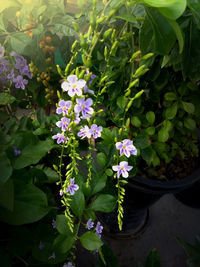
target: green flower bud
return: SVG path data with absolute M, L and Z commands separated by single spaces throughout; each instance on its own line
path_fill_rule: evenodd
M 103 35 L 103 39 L 105 40 L 111 35 L 112 31 L 111 27 L 110 29 L 106 30 Z

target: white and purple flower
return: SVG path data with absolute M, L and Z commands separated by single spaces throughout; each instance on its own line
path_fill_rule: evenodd
M 57 139 L 57 144 L 64 143 L 66 143 L 68 139 L 69 138 L 65 138 L 64 134 L 58 133 L 57 134 L 52 136 L 53 139 Z
M 92 218 L 91 220 L 90 218 L 86 224 L 87 229 L 89 230 L 93 228 L 94 226 L 94 222 L 92 222 Z
M 76 191 L 80 188 L 79 187 L 77 184 L 73 184 L 75 183 L 75 178 L 71 178 L 73 179 L 70 179 L 70 185 L 68 185 L 68 187 L 66 191 L 67 194 L 68 192 L 72 195 L 74 195 L 75 191 Z
M 53 219 L 52 222 L 52 227 L 55 228 L 56 228 L 56 220 Z
M 121 177 L 119 176 L 122 175 L 122 177 L 127 178 L 129 174 L 128 175 L 128 171 L 129 171 L 133 168 L 132 166 L 128 166 L 128 162 L 124 161 L 121 161 L 119 165 L 112 166 L 112 169 L 115 171 L 117 171 L 117 178 Z
M 14 154 L 14 156 L 19 156 L 21 154 L 21 150 L 18 150 L 16 146 L 13 146 Z
M 56 109 L 56 113 L 59 114 L 67 115 L 68 113 L 68 111 L 71 106 L 71 101 L 68 101 L 60 100 L 58 104 L 60 106 Z
M 85 119 L 90 118 L 94 111 L 93 108 L 89 107 L 93 104 L 93 102 L 91 98 L 89 98 L 85 100 L 85 97 L 78 99 L 77 97 L 76 101 L 77 103 L 74 108 L 75 113 L 82 113 L 82 118 Z
M 98 220 L 96 227 L 96 232 L 95 232 L 100 239 L 101 235 L 101 234 L 103 230 L 103 225 L 102 227 L 100 223 Z
M 62 119 L 56 123 L 57 126 L 63 130 L 61 131 L 66 131 L 70 122 L 70 119 L 69 119 L 65 117 L 62 117 L 64 118 L 60 118 Z
M 127 157 L 130 157 L 130 155 L 137 155 L 137 150 L 135 146 L 134 146 L 132 141 L 128 139 L 124 139 L 122 142 L 118 142 L 116 143 L 116 147 L 119 151 L 120 149 L 120 156 L 124 155 L 123 154 Z
M 73 267 L 75 266 L 71 264 L 73 263 L 69 262 L 68 263 L 63 265 L 63 267 Z
M 94 140 L 95 139 L 99 137 L 101 137 L 101 135 L 102 127 L 100 126 L 95 125 L 97 124 L 92 124 L 91 127 L 90 131 L 91 135 L 93 135 Z
M 82 79 L 78 80 L 77 76 L 75 75 L 70 75 L 67 77 L 67 81 L 62 82 L 61 87 L 64 91 L 67 91 L 69 96 L 72 97 L 75 95 L 81 96 L 82 94 L 82 88 L 86 85 L 86 81 Z
M 80 139 L 86 138 L 84 137 L 91 138 L 91 133 L 89 127 L 85 125 L 85 126 L 81 128 L 77 135 L 80 137 L 82 138 Z
M 28 83 L 28 81 L 27 80 L 22 77 L 24 76 L 18 75 L 17 77 L 13 79 L 14 84 L 15 82 L 15 87 L 18 88 L 20 88 L 24 90 L 25 89 L 25 85 L 29 84 Z

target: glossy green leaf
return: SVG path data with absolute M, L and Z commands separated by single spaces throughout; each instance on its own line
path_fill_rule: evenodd
M 167 92 L 164 96 L 165 99 L 169 101 L 172 101 L 177 99 L 177 97 L 175 93 L 173 92 Z
M 133 126 L 138 127 L 142 126 L 141 125 L 141 122 L 139 118 L 136 116 L 135 116 L 131 118 L 131 122 Z
M 23 54 L 24 51 L 26 47 L 26 45 L 27 47 L 32 40 L 29 35 L 26 34 L 22 32 L 20 33 L 16 33 L 11 35 L 10 38 L 10 42 L 12 49 L 16 52 L 20 54 Z
M 194 113 L 195 109 L 195 107 L 193 103 L 192 103 L 181 101 L 181 103 L 183 107 L 183 108 L 186 112 L 190 114 Z
M 61 215 L 57 215 L 56 218 L 56 228 L 60 234 L 65 235 L 72 235 L 72 233 L 70 229 L 69 228 L 66 216 L 62 214 Z
M 89 206 L 89 208 L 95 211 L 110 212 L 115 208 L 116 202 L 116 198 L 114 196 L 107 194 L 102 194 L 98 196 Z
M 158 135 L 158 141 L 162 142 L 166 142 L 168 139 L 169 138 L 169 134 L 167 130 L 163 127 L 159 130 Z
M 145 263 L 144 267 L 161 267 L 160 257 L 158 251 L 157 252 L 156 248 L 152 248 L 147 257 Z
M 0 168 L 1 172 L 0 179 L 0 186 L 1 186 L 6 183 L 7 179 L 8 180 L 12 173 L 12 169 L 10 161 L 7 156 L 4 152 L 0 154 Z
M 136 19 L 133 15 L 129 14 L 123 14 L 119 16 L 115 16 L 114 18 L 118 18 L 126 21 L 131 23 L 135 23 L 136 21 Z
M 117 103 L 118 107 L 122 109 L 123 110 L 124 110 L 128 102 L 128 99 L 126 97 L 122 96 L 121 96 L 117 98 Z
M 195 130 L 196 126 L 196 122 L 192 119 L 188 117 L 184 119 L 184 126 L 190 130 Z
M 172 27 L 168 22 L 166 18 L 161 15 L 157 10 L 149 8 L 146 8 L 147 14 L 147 18 L 149 21 L 149 27 L 151 26 L 153 30 L 153 40 L 154 47 L 154 51 L 162 55 L 165 55 L 169 53 L 173 46 L 176 40 L 175 32 L 174 31 Z M 146 40 L 147 43 L 150 40 Z
M 149 128 L 145 128 L 147 129 L 145 130 L 148 135 L 154 135 L 155 133 L 155 127 L 147 127 Z
M 91 232 L 87 232 L 83 234 L 80 238 L 81 243 L 85 249 L 86 248 L 88 250 L 95 250 L 100 248 L 103 244 L 103 242 L 101 240 L 95 233 Z
M 159 11 L 166 17 L 170 19 L 175 20 L 179 17 L 181 16 L 184 11 L 186 7 L 186 0 L 169 0 L 165 1 L 161 0 L 143 0 L 145 4 L 149 5 L 150 6 L 158 8 Z
M 54 251 L 56 255 L 58 253 L 56 252 L 64 254 L 65 253 L 70 250 L 73 245 L 75 241 L 74 237 L 71 235 L 65 235 L 59 234 L 56 238 L 53 243 L 53 251 Z
M 7 93 L 0 93 L 0 105 L 4 105 L 11 104 L 17 99 L 11 95 Z
M 101 191 L 105 186 L 106 185 L 107 177 L 104 173 L 103 175 L 99 176 L 101 175 L 97 176 L 99 175 L 95 175 L 95 177 L 93 177 L 92 182 L 92 194 L 96 194 L 96 193 Z
M 170 119 L 172 119 L 176 116 L 178 108 L 178 104 L 176 101 L 172 106 L 168 107 L 165 111 L 165 115 L 166 119 L 172 120 Z
M 40 141 L 36 144 L 31 144 L 22 149 L 21 153 L 15 160 L 13 165 L 15 169 L 20 169 L 32 164 L 36 164 L 45 154 L 53 148 L 54 144 L 52 140 L 50 139 L 48 139 L 44 141 Z
M 149 139 L 148 141 L 148 136 L 145 134 L 138 134 L 138 136 L 136 138 L 135 142 L 135 146 L 140 149 L 144 149 L 148 147 L 149 145 L 150 147 Z
M 115 255 L 111 249 L 111 248 L 104 244 L 101 248 L 102 253 L 105 261 L 105 263 L 100 259 L 102 258 L 99 258 L 100 262 L 100 266 L 98 267 L 120 267 L 118 260 Z M 106 266 L 105 264 L 106 262 Z
M 179 45 L 179 53 L 181 54 L 183 50 L 184 44 L 184 39 L 182 31 L 179 25 L 176 21 L 172 20 L 168 20 L 168 22 L 172 27 L 176 35 Z
M 155 113 L 152 111 L 150 111 L 146 113 L 146 117 L 147 121 L 151 124 L 153 124 L 155 120 Z
M 85 207 L 85 200 L 84 195 L 80 190 L 80 189 L 74 192 L 76 193 L 71 197 L 72 199 L 70 203 L 71 208 L 74 214 L 79 218 L 81 218 L 83 211 Z
M 12 212 L 6 209 L 0 209 L 0 219 L 3 221 L 13 225 L 19 225 L 29 223 L 31 223 L 39 220 L 47 214 L 49 210 L 48 205 L 46 194 L 38 188 L 35 186 L 31 184 L 15 183 L 14 199 L 14 203 L 13 210 Z
M 187 0 L 187 4 L 188 6 L 192 12 L 197 23 L 199 29 L 200 27 L 200 2 L 195 0 Z
M 105 166 L 107 162 L 107 158 L 105 154 L 101 152 L 97 154 L 97 160 L 98 164 L 102 167 L 106 167 Z

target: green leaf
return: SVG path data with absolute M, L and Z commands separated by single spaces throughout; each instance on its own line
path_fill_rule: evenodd
M 60 234 L 56 237 L 56 238 L 53 243 L 53 251 L 54 251 L 56 255 L 58 253 L 56 252 L 64 254 L 65 253 L 70 250 L 73 245 L 74 241 L 75 243 L 75 239 L 74 237 L 69 235 L 69 236 L 64 235 Z
M 12 212 L 7 210 L 8 209 L 0 209 L 0 219 L 3 221 L 13 225 L 18 225 L 30 223 L 34 222 L 39 220 L 47 214 L 49 210 L 48 205 L 46 194 L 38 188 L 35 186 L 31 184 L 15 183 L 14 202 L 13 210 Z
M 145 130 L 148 135 L 154 135 L 155 133 L 155 127 L 147 127 L 149 128 L 145 128 L 147 129 Z
M 100 260 L 100 264 L 101 264 L 100 266 L 102 267 L 106 266 L 107 267 L 120 267 L 119 263 L 115 255 L 112 250 L 108 246 L 104 244 L 101 248 L 104 259 L 106 263 L 106 265 L 104 264 L 102 260 Z
M 150 6 L 158 8 L 159 11 L 166 17 L 170 19 L 175 20 L 179 17 L 181 16 L 184 11 L 186 7 L 186 0 L 169 0 L 165 1 L 161 0 L 143 0 L 144 3 Z
M 195 130 L 196 126 L 196 122 L 192 119 L 188 117 L 184 119 L 184 126 L 190 130 Z
M 24 51 L 27 45 L 28 47 L 29 43 L 31 43 L 32 40 L 29 35 L 28 35 L 24 33 L 15 33 L 10 36 L 10 42 L 12 49 L 16 52 L 20 54 L 23 54 Z
M 11 104 L 17 99 L 11 95 L 7 93 L 0 93 L 0 105 L 4 105 Z
M 65 235 L 72 235 L 72 233 L 70 229 L 69 228 L 67 219 L 65 215 L 57 215 L 56 218 L 56 228 L 60 234 Z
M 16 1 L 9 0 L 1 2 L 0 9 L 0 13 L 4 11 L 6 9 L 10 7 L 13 7 L 18 6 L 18 2 L 17 4 Z
M 147 121 L 151 124 L 153 124 L 155 120 L 155 113 L 152 111 L 150 111 L 146 113 L 146 117 Z
M 89 208 L 95 211 L 110 212 L 115 208 L 116 202 L 116 198 L 114 196 L 107 194 L 101 194 L 90 204 Z
M 59 180 L 59 176 L 56 171 L 53 170 L 49 167 L 45 167 L 43 170 L 46 175 L 48 179 L 48 181 L 46 182 L 50 183 L 54 183 Z
M 170 120 L 174 118 L 176 116 L 178 107 L 178 103 L 176 101 L 172 106 L 168 107 L 165 111 L 165 117 Z
M 153 158 L 153 151 L 151 147 L 147 147 L 146 149 L 142 149 L 141 151 L 141 155 L 143 159 L 148 163 L 146 164 L 150 164 Z
M 154 51 L 162 55 L 165 55 L 169 53 L 173 46 L 175 42 L 176 38 L 174 31 L 172 27 L 168 22 L 166 18 L 163 17 L 160 13 L 153 9 L 147 8 L 146 9 L 148 18 L 149 22 L 150 22 L 149 27 L 152 27 L 154 35 L 153 36 L 154 47 Z
M 81 218 L 83 211 L 85 207 L 85 200 L 84 195 L 80 190 L 80 189 L 75 192 L 75 194 L 71 197 L 72 199 L 70 205 L 73 212 L 78 218 Z
M 105 173 L 106 173 L 107 176 L 112 176 L 113 174 L 113 173 L 112 169 L 106 169 Z
M 145 263 L 145 267 L 161 267 L 160 257 L 158 251 L 157 252 L 156 248 L 152 248 L 148 255 L 146 260 Z
M 62 16 L 58 16 L 53 18 L 52 23 L 53 25 L 54 23 L 54 27 L 51 28 L 52 33 L 55 34 L 61 34 L 65 36 L 74 36 L 76 33 L 73 27 L 73 23 L 72 25 L 73 20 L 74 20 L 72 16 L 66 15 Z
M 136 148 L 143 149 L 148 148 L 146 147 L 150 146 L 149 139 L 148 141 L 148 137 L 147 135 L 142 133 L 143 134 L 139 134 L 136 138 L 135 143 Z
M 85 249 L 86 248 L 88 250 L 95 250 L 100 248 L 103 244 L 103 243 L 99 237 L 94 233 L 90 232 L 87 232 L 83 234 L 80 238 L 81 243 Z
M 136 116 L 135 116 L 131 118 L 131 122 L 133 126 L 138 127 L 142 126 L 141 125 L 141 122 L 139 118 Z
M 43 123 L 45 123 L 45 113 L 43 109 L 39 109 L 37 112 L 37 119 L 40 125 Z
M 172 92 L 169 92 L 164 95 L 165 100 L 170 101 L 176 100 L 177 98 L 176 94 Z
M 182 31 L 178 23 L 177 22 L 172 20 L 168 20 L 168 22 L 172 27 L 176 35 L 179 45 L 179 53 L 181 54 L 183 50 L 184 44 L 184 39 Z
M 107 158 L 105 154 L 101 152 L 97 154 L 97 160 L 98 164 L 102 167 L 105 167 L 107 162 Z
M 142 54 L 146 54 L 153 51 L 154 49 L 154 34 L 153 27 L 151 25 L 150 19 L 146 16 L 144 21 L 141 26 L 139 32 L 139 40 L 140 48 L 142 52 Z
M 195 109 L 195 108 L 194 104 L 187 102 L 181 101 L 181 103 L 183 107 L 183 108 L 187 113 L 192 114 L 194 113 Z
M 193 0 L 187 0 L 187 4 L 190 9 L 191 10 L 196 21 L 199 28 L 200 28 L 200 5 L 199 1 Z
M 16 169 L 20 169 L 32 164 L 36 164 L 41 158 L 45 156 L 45 154 L 53 148 L 54 144 L 52 140 L 50 139 L 48 139 L 44 141 L 39 141 L 39 142 L 35 144 L 31 144 L 22 149 L 21 153 L 15 160 L 13 166 Z
M 100 191 L 105 187 L 107 179 L 107 176 L 105 174 L 100 176 L 96 175 L 95 176 L 92 180 L 92 194 L 95 194 Z
M 128 100 L 125 96 L 121 96 L 117 98 L 117 103 L 118 107 L 122 109 L 123 110 L 124 110 L 128 102 Z
M 14 199 L 14 189 L 13 180 L 11 179 L 9 179 L 4 185 L 0 187 L 0 206 L 1 206 L 11 211 L 13 211 Z
M 169 133 L 168 132 L 165 128 L 166 127 L 163 127 L 159 130 L 158 135 L 158 141 L 162 142 L 166 142 L 167 141 L 169 137 Z
M 0 186 L 1 186 L 6 183 L 10 176 L 11 176 L 12 172 L 12 168 L 10 162 L 10 161 L 7 156 L 4 152 L 0 154 L 0 168 L 1 172 L 0 179 Z
M 123 14 L 119 16 L 115 16 L 114 18 L 116 18 L 124 20 L 131 23 L 135 23 L 136 21 L 136 19 L 133 15 L 129 14 Z

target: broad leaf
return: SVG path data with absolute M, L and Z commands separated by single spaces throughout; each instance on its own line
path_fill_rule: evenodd
M 21 32 L 22 33 L 16 33 L 11 35 L 10 37 L 10 41 L 12 49 L 16 52 L 20 54 L 24 54 L 23 53 L 25 49 L 27 45 L 28 47 L 29 43 L 33 40 L 26 34 Z
M 53 243 L 53 251 L 54 251 L 56 255 L 58 253 L 56 252 L 64 254 L 65 253 L 70 250 L 73 245 L 74 241 L 75 243 L 75 238 L 71 235 L 65 235 L 59 234 L 56 238 Z
M 148 255 L 146 260 L 145 263 L 145 267 L 161 267 L 160 257 L 158 251 L 157 252 L 156 248 L 152 248 Z
M 178 107 L 178 103 L 176 101 L 172 106 L 168 107 L 165 111 L 165 115 L 166 119 L 172 120 L 170 119 L 172 119 L 176 116 Z
M 64 215 L 57 215 L 56 218 L 56 228 L 60 234 L 65 235 L 72 235 L 72 233 L 70 229 L 69 228 L 66 216 Z
M 22 149 L 21 153 L 15 160 L 13 165 L 15 169 L 20 169 L 32 164 L 36 164 L 46 153 L 52 149 L 54 145 L 52 140 L 50 139 L 48 139 L 44 141 L 40 141 L 36 144 L 35 145 L 31 144 Z
M 195 109 L 195 107 L 193 103 L 192 103 L 181 101 L 181 103 L 183 107 L 183 108 L 186 112 L 190 114 L 194 113 Z
M 11 95 L 7 93 L 0 93 L 0 105 L 4 105 L 11 104 L 17 99 Z
M 100 191 L 104 188 L 106 184 L 107 177 L 104 173 L 104 175 L 95 175 L 94 179 L 93 177 L 92 180 L 92 194 L 95 194 Z
M 86 248 L 88 250 L 95 250 L 100 248 L 103 244 L 103 242 L 101 240 L 95 233 L 91 232 L 87 232 L 83 234 L 80 238 L 81 243 L 85 249 Z
M 103 194 L 99 195 L 90 205 L 89 208 L 95 211 L 110 212 L 115 208 L 116 202 L 116 198 L 114 196 L 107 194 Z
M 14 188 L 13 181 L 14 180 L 10 179 L 1 187 L 0 188 L 0 206 L 1 206 L 11 211 L 13 210 L 14 200 Z
M 3 221 L 13 225 L 19 225 L 29 223 L 31 223 L 39 220 L 47 214 L 49 210 L 47 200 L 46 194 L 38 188 L 35 186 L 31 184 L 15 183 L 14 202 L 13 210 L 12 212 L 7 210 L 8 209 L 0 209 L 0 219 Z
M 80 189 L 75 192 L 75 193 L 72 197 L 72 199 L 70 205 L 73 212 L 78 218 L 81 218 L 83 211 L 85 207 L 85 200 L 84 195 L 80 190 Z

